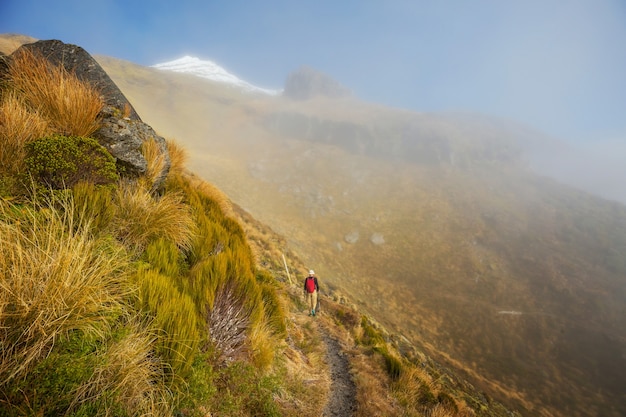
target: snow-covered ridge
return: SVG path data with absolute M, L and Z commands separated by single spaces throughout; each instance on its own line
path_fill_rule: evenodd
M 271 95 L 277 95 L 281 93 L 281 90 L 268 89 L 256 86 L 245 81 L 230 73 L 220 66 L 211 61 L 205 61 L 195 57 L 185 56 L 181 58 L 170 62 L 153 65 L 151 67 L 163 70 L 191 74 L 196 76 L 214 81 L 233 85 L 242 89 L 248 92 L 259 92 Z

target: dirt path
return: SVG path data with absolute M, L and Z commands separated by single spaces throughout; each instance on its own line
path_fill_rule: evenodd
M 349 417 L 353 415 L 357 405 L 356 398 L 356 386 L 352 378 L 349 367 L 349 361 L 345 353 L 337 340 L 333 338 L 320 329 L 322 337 L 327 347 L 327 360 L 330 368 L 331 378 L 330 395 L 329 400 L 322 414 L 323 417 Z

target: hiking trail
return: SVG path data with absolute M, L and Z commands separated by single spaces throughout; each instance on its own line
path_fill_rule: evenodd
M 349 417 L 353 415 L 356 409 L 357 404 L 356 397 L 356 386 L 353 380 L 350 372 L 349 361 L 346 353 L 342 348 L 339 342 L 331 336 L 322 328 L 318 328 L 327 349 L 326 359 L 330 368 L 331 382 L 329 399 L 324 409 L 322 417 Z

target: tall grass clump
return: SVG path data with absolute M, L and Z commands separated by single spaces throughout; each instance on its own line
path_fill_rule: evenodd
M 233 214 L 232 204 L 229 198 L 223 192 L 213 185 L 192 174 L 184 175 L 178 175 L 175 169 L 170 172 L 173 174 L 168 177 L 168 184 L 169 190 L 182 191 L 185 195 L 189 204 L 205 212 L 215 219 L 230 216 Z
M 70 199 L 53 202 L 56 207 L 12 207 L 0 201 L 0 274 L 3 278 L 0 288 L 0 343 L 2 350 L 0 357 L 0 384 L 26 375 L 40 360 L 48 355 L 57 340 L 72 332 L 78 331 L 87 335 L 103 335 L 124 308 L 130 290 L 126 278 L 127 258 L 122 250 L 107 241 L 92 239 L 86 231 L 87 224 L 75 225 L 75 207 Z
M 130 183 L 121 183 L 116 192 L 116 201 L 118 208 L 118 213 L 113 221 L 114 233 L 125 245 L 138 253 L 143 252 L 149 242 L 161 238 L 169 239 L 182 249 L 190 249 L 195 229 L 193 219 L 188 206 L 183 202 L 181 194 L 167 193 L 160 197 L 154 196 L 146 189 L 136 184 Z
M 139 180 L 145 188 L 153 192 L 156 190 L 156 186 L 162 182 L 165 170 L 168 164 L 168 154 L 166 153 L 167 149 L 162 149 L 158 142 L 153 138 L 152 138 L 142 143 L 142 153 L 147 163 L 147 168 L 145 173 Z
M 87 382 L 81 385 L 76 391 L 70 409 L 75 411 L 75 415 L 91 415 L 100 416 L 121 415 L 134 416 L 132 415 L 172 416 L 172 395 L 169 389 L 160 359 L 153 354 L 156 335 L 152 333 L 146 323 L 132 319 L 118 331 L 120 335 L 109 340 Z
M 361 329 L 362 333 L 358 341 L 364 345 L 372 347 L 373 350 L 381 355 L 384 361 L 385 369 L 388 375 L 392 380 L 397 381 L 401 376 L 405 369 L 401 357 L 390 348 L 382 334 L 374 328 L 374 327 L 364 315 L 361 321 Z
M 88 182 L 81 181 L 72 188 L 72 194 L 76 213 L 75 223 L 87 226 L 94 236 L 104 233 L 107 233 L 114 218 L 116 211 L 116 207 L 113 201 L 113 189 L 110 187 L 100 187 Z
M 272 275 L 267 270 L 261 270 L 257 272 L 256 279 L 261 288 L 261 292 L 267 323 L 272 332 L 280 336 L 285 336 L 287 331 L 286 322 L 286 317 L 285 308 L 279 294 L 279 289 L 278 284 Z
M 243 358 L 248 349 L 246 342 L 251 329 L 261 324 L 263 316 L 263 310 L 261 289 L 255 281 L 251 271 L 242 268 L 243 264 L 238 259 L 238 253 L 229 248 L 220 253 L 210 257 L 192 267 L 187 292 L 194 295 L 200 312 L 204 318 L 209 337 L 207 348 L 212 347 L 216 348 L 223 361 L 229 361 Z
M 191 297 L 179 291 L 171 278 L 163 275 L 153 269 L 140 269 L 136 276 L 137 283 L 140 289 L 139 300 L 139 308 L 151 318 L 158 336 L 156 345 L 159 355 L 171 368 L 175 375 L 184 376 L 190 369 L 199 346 L 201 337 L 197 309 Z
M 159 238 L 149 243 L 141 258 L 161 274 L 171 278 L 178 283 L 183 279 L 181 275 L 185 273 L 187 268 L 183 255 L 175 244 L 170 240 L 163 238 Z
M 8 75 L 7 88 L 16 93 L 30 110 L 37 113 L 46 120 L 51 130 L 56 133 L 67 136 L 88 137 L 98 129 L 100 125 L 99 116 L 104 104 L 103 98 L 94 86 L 81 81 L 63 67 L 52 64 L 39 54 L 22 47 L 13 54 L 8 62 Z
M 179 176 L 184 174 L 186 170 L 186 164 L 188 159 L 188 155 L 186 149 L 181 146 L 173 140 L 167 138 L 166 143 L 168 152 L 170 159 L 170 175 L 175 176 Z
M 47 122 L 35 111 L 29 110 L 24 103 L 15 92 L 9 92 L 3 94 L 0 103 L 0 174 L 5 178 L 10 177 L 14 177 L 24 171 L 24 160 L 26 156 L 25 145 L 29 142 L 41 137 L 49 133 Z

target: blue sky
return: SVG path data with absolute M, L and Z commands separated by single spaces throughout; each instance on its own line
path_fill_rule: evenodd
M 607 140 L 626 142 L 626 1 L 620 0 L 298 0 L 289 1 L 263 0 L 94 1 L 86 0 L 0 0 L 0 33 L 21 33 L 40 39 L 57 39 L 82 46 L 90 53 L 107 55 L 145 65 L 150 65 L 189 55 L 214 61 L 241 78 L 262 87 L 281 88 L 288 73 L 305 64 L 327 73 L 366 100 L 418 111 L 468 111 L 500 116 L 524 123 L 559 138 L 578 141 Z

